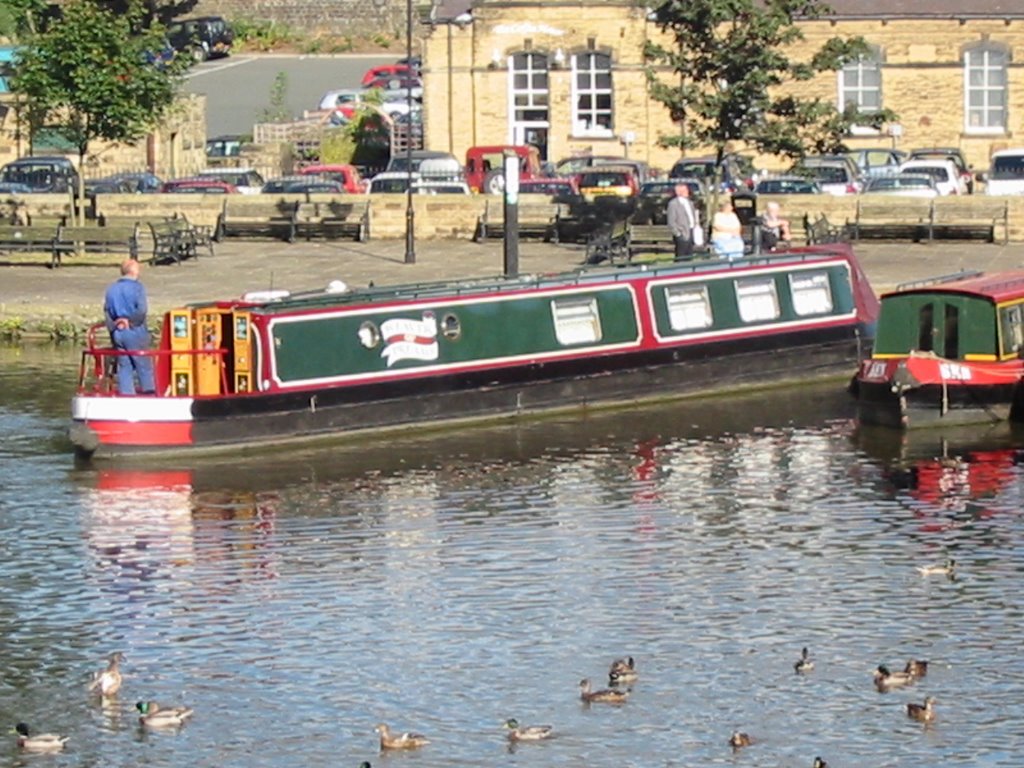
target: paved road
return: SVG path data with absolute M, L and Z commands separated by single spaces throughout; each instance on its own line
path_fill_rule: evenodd
M 263 114 L 271 108 L 274 85 L 280 72 L 285 76 L 285 107 L 292 116 L 300 118 L 304 110 L 316 109 L 322 94 L 328 90 L 344 88 L 358 88 L 363 74 L 370 67 L 394 62 L 405 54 L 397 52 L 384 56 L 359 54 L 327 56 L 279 55 L 255 55 L 237 54 L 221 59 L 210 60 L 193 68 L 186 83 L 187 92 L 207 95 L 207 136 L 212 137 L 225 134 L 252 134 L 254 123 L 263 121 Z
M 383 285 L 434 280 L 457 280 L 498 275 L 502 269 L 503 248 L 500 241 L 479 244 L 466 240 L 429 240 L 416 242 L 416 264 L 406 264 L 404 239 L 359 242 L 343 241 L 282 243 L 277 241 L 229 240 L 217 246 L 216 256 L 174 266 L 144 267 L 143 278 L 149 292 L 152 317 L 183 303 L 238 297 L 246 291 L 279 288 L 295 291 L 323 289 L 331 280 L 342 279 L 352 286 Z M 19 316 L 29 328 L 59 319 L 85 325 L 98 320 L 104 287 L 118 275 L 109 258 L 105 266 L 89 266 L 69 259 L 66 266 L 53 271 L 41 266 L 0 266 L 0 322 L 5 315 Z M 962 269 L 999 270 L 1024 268 L 1024 249 L 1020 244 L 1000 245 L 954 242 L 933 244 L 889 243 L 861 243 L 856 250 L 874 289 L 880 293 L 894 288 L 898 283 L 957 272 Z M 523 240 L 520 252 L 520 273 L 533 274 L 574 269 L 582 263 L 583 246 L 549 244 Z

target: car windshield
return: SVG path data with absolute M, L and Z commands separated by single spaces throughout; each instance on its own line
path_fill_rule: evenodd
M 700 178 L 710 177 L 712 175 L 714 166 L 708 163 L 679 163 L 673 169 L 673 174 L 681 176 L 692 176 Z
M 918 167 L 914 167 L 912 172 L 916 174 L 927 175 L 933 178 L 937 181 L 948 181 L 949 177 L 947 168 L 940 166 L 920 166 Z
M 838 184 L 847 182 L 847 174 L 846 169 L 841 166 L 818 166 L 806 169 L 819 183 Z
M 925 188 L 930 189 L 933 185 L 928 177 L 919 176 L 917 177 L 885 177 L 872 180 L 868 186 L 868 191 L 877 191 L 916 188 Z
M 797 194 L 813 194 L 817 192 L 817 187 L 813 182 L 802 180 L 767 180 L 759 183 L 756 191 L 760 194 L 778 194 L 782 193 Z

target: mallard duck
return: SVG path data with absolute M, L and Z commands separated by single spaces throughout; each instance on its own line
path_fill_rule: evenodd
M 911 659 L 906 664 L 904 672 L 914 677 L 919 678 L 927 675 L 928 665 L 928 660 L 921 660 Z
M 736 731 L 731 736 L 729 742 L 730 746 L 736 749 L 749 746 L 754 742 L 749 735 L 742 732 Z
M 802 649 L 801 657 L 798 661 L 794 663 L 794 668 L 797 674 L 805 673 L 814 669 L 814 662 L 809 657 L 809 652 L 807 646 Z
M 193 708 L 183 707 L 164 707 L 153 701 L 140 701 L 136 703 L 136 709 L 140 712 L 139 723 L 147 727 L 160 728 L 178 726 L 182 725 L 194 712 Z
M 581 699 L 585 702 L 624 703 L 629 695 L 628 691 L 612 689 L 605 689 L 594 691 L 591 690 L 591 683 L 588 678 L 584 678 L 579 682 L 580 694 Z
M 93 679 L 89 687 L 90 691 L 99 690 L 100 695 L 104 697 L 111 697 L 118 692 L 122 684 L 122 675 L 118 666 L 126 659 L 121 652 L 114 652 L 109 658 L 109 663 L 105 670 L 94 673 Z
M 912 684 L 914 680 L 914 676 L 906 672 L 891 672 L 885 664 L 878 666 L 874 674 L 873 679 L 876 686 L 879 690 L 885 690 L 889 688 Z
M 549 725 L 521 726 L 516 719 L 513 718 L 506 721 L 505 726 L 508 730 L 508 739 L 512 741 L 537 741 L 546 739 L 552 736 L 553 728 Z
M 926 723 L 931 722 L 935 719 L 934 704 L 935 701 L 933 697 L 929 696 L 925 698 L 923 705 L 912 702 L 906 705 L 907 715 L 913 719 Z
M 629 656 L 624 659 L 617 659 L 611 664 L 609 672 L 609 684 L 614 685 L 622 683 L 632 682 L 638 679 L 638 674 L 635 668 L 635 662 L 633 657 Z
M 382 750 L 387 749 L 408 749 L 417 748 L 430 743 L 426 737 L 420 734 L 407 732 L 399 734 L 392 735 L 388 725 L 382 723 L 377 725 L 375 730 L 380 736 L 380 747 Z
M 23 750 L 35 752 L 54 752 L 62 750 L 69 737 L 48 733 L 31 736 L 28 725 L 20 721 L 14 728 L 17 735 L 17 745 Z
M 812 768 L 828 768 L 827 762 L 820 757 L 816 757 L 813 764 Z
M 917 571 L 923 576 L 940 575 L 952 576 L 955 574 L 956 562 L 953 558 L 949 558 L 944 565 L 930 565 L 917 567 Z

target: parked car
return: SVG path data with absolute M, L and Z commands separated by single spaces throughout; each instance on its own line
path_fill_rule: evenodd
M 816 181 L 824 193 L 838 196 L 850 194 L 858 194 L 861 190 L 862 184 L 856 164 L 847 156 L 809 156 L 804 158 L 789 171 L 793 175 L 800 175 Z
M 61 156 L 31 156 L 18 159 L 4 165 L 0 172 L 0 182 L 23 184 L 36 193 L 59 193 L 74 192 L 78 187 L 78 171 L 68 158 Z
M 236 157 L 240 155 L 244 137 L 236 134 L 230 135 L 222 135 L 212 138 L 207 139 L 205 145 L 205 153 L 208 158 L 215 158 Z
M 848 153 L 857 166 L 861 175 L 866 179 L 897 173 L 900 164 L 908 159 L 907 153 L 901 150 L 880 148 L 859 149 Z
M 191 56 L 194 61 L 201 62 L 214 57 L 221 57 L 229 55 L 234 39 L 234 32 L 226 20 L 219 16 L 202 16 L 175 21 L 167 27 L 167 39 L 171 46 L 179 53 Z
M 675 187 L 680 184 L 685 184 L 690 190 L 690 199 L 704 220 L 705 199 L 703 180 L 692 178 L 662 180 L 644 183 L 640 188 L 637 201 L 637 207 L 631 219 L 634 224 L 665 224 L 667 220 L 667 206 L 669 202 L 675 195 Z
M 934 160 L 911 160 L 904 163 L 900 166 L 900 173 L 919 174 L 925 174 L 930 176 L 934 179 L 936 187 L 940 195 L 961 195 L 966 194 L 966 186 L 962 177 L 953 162 L 949 160 L 936 159 Z
M 169 193 L 182 194 L 186 193 L 207 194 L 236 194 L 240 191 L 233 185 L 220 179 L 212 178 L 191 177 L 166 181 L 161 188 L 161 193 Z
M 265 180 L 259 172 L 250 168 L 210 168 L 200 171 L 198 175 L 201 178 L 206 178 L 223 181 L 235 187 L 238 192 L 245 194 L 257 194 L 261 192 Z
M 542 174 L 538 148 L 531 145 L 493 145 L 471 147 L 467 150 L 465 166 L 465 179 L 472 191 L 498 195 L 504 191 L 505 183 L 503 168 L 505 153 L 515 153 L 519 159 L 520 180 L 539 178 Z
M 410 177 L 414 183 L 421 178 L 418 172 L 409 173 L 404 171 L 387 171 L 379 173 L 370 179 L 368 193 L 405 194 L 409 188 Z
M 543 177 L 539 178 L 521 179 L 519 189 L 520 195 L 542 195 L 550 197 L 554 202 L 571 204 L 577 202 L 581 199 L 577 182 L 574 177 Z
M 953 147 L 933 147 L 916 149 L 911 151 L 908 159 L 912 160 L 925 159 L 947 159 L 954 163 L 963 180 L 968 195 L 974 193 L 975 175 L 973 167 L 969 165 L 960 149 Z
M 462 165 L 455 156 L 447 152 L 428 150 L 412 150 L 408 157 L 405 152 L 400 152 L 392 156 L 385 170 L 389 172 L 405 171 L 409 170 L 420 173 L 423 177 L 442 178 L 460 181 L 464 180 L 464 173 Z
M 365 87 L 370 87 L 372 82 L 382 79 L 395 79 L 417 77 L 419 76 L 419 67 L 413 67 L 406 63 L 394 63 L 396 64 L 380 65 L 372 67 L 365 72 L 360 83 Z
M 990 170 L 983 176 L 986 183 L 986 195 L 1019 195 L 1024 194 L 1024 148 L 1012 148 L 992 153 Z
M 359 194 L 365 192 L 367 188 L 367 184 L 362 178 L 359 171 L 353 164 L 319 164 L 305 167 L 301 169 L 300 174 L 308 177 L 313 176 L 318 177 L 339 183 L 345 192 L 352 194 Z
M 84 183 L 84 193 L 87 198 L 93 198 L 99 194 L 133 194 L 137 191 L 135 185 L 130 181 L 124 178 L 116 176 L 86 179 Z
M 926 174 L 898 173 L 893 175 L 874 178 L 869 180 L 864 189 L 864 194 L 880 194 L 928 198 L 938 197 L 939 192 L 932 176 Z
M 624 198 L 634 197 L 638 194 L 639 186 L 631 170 L 627 169 L 619 169 L 610 167 L 597 168 L 581 173 L 578 178 L 578 184 L 581 195 L 586 202 L 593 202 L 597 197 L 610 196 Z
M 109 178 L 121 180 L 128 184 L 131 192 L 147 194 L 159 192 L 163 182 L 161 178 L 150 172 L 146 171 L 138 172 L 127 172 L 115 174 Z
M 325 178 L 306 175 L 296 175 L 277 178 L 268 180 L 261 189 L 261 194 L 272 194 L 301 193 L 305 194 L 316 193 L 345 194 L 346 190 L 340 182 Z
M 418 77 L 382 77 L 371 81 L 364 86 L 368 90 L 378 89 L 384 93 L 391 92 L 400 92 L 404 94 L 411 92 L 411 95 L 414 100 L 421 100 L 423 96 L 423 85 L 422 80 Z
M 421 179 L 413 182 L 412 187 L 413 194 L 425 194 L 430 195 L 449 194 L 468 195 L 472 193 L 467 183 L 463 181 L 440 180 L 434 179 Z
M 822 194 L 822 188 L 815 180 L 799 176 L 781 176 L 762 179 L 756 183 L 754 190 L 755 194 L 760 195 L 812 194 Z
M 753 185 L 753 168 L 746 159 L 736 153 L 730 153 L 723 156 L 721 167 L 721 191 L 735 192 L 745 188 L 750 189 Z M 683 158 L 674 164 L 669 174 L 671 178 L 696 178 L 701 180 L 707 188 L 715 177 L 716 163 L 716 156 L 699 156 L 701 157 Z

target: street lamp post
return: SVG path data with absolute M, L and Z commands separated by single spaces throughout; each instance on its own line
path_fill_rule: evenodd
M 414 264 L 416 260 L 414 231 L 415 225 L 415 215 L 413 201 L 412 176 L 413 100 L 411 87 L 407 87 L 407 101 L 406 146 L 407 188 L 406 223 L 405 254 L 404 263 L 409 264 Z M 412 0 L 406 0 L 407 24 L 406 35 L 407 79 L 407 86 L 411 86 L 411 77 L 412 43 L 413 7 Z

